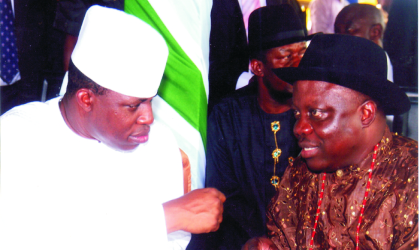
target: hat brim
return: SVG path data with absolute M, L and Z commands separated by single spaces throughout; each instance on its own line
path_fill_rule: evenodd
M 290 68 L 283 68 L 273 69 L 273 72 L 281 79 L 292 84 L 299 80 L 305 80 L 322 81 L 340 85 L 347 88 L 355 90 L 368 96 L 379 102 L 386 115 L 402 114 L 406 112 L 410 109 L 411 105 L 408 97 L 402 89 L 396 84 L 387 80 L 380 79 L 374 75 L 366 75 L 362 76 L 344 71 L 321 68 L 316 67 L 302 68 L 288 67 Z
M 267 50 L 273 48 L 284 46 L 290 44 L 311 40 L 315 35 L 319 34 L 321 33 L 316 33 L 306 36 L 302 36 L 289 38 L 285 39 L 281 39 L 273 41 L 265 42 L 259 46 L 250 46 L 250 51 L 256 52 L 257 51 L 262 51 Z

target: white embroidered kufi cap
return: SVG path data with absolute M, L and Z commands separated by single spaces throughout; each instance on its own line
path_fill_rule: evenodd
M 162 78 L 168 55 L 168 48 L 162 36 L 155 30 L 147 24 L 138 18 L 118 10 L 94 5 L 87 10 L 79 35 L 77 43 L 71 56 L 74 65 L 84 74 L 96 83 L 103 87 L 128 96 L 143 98 L 147 98 L 152 97 L 156 94 Z

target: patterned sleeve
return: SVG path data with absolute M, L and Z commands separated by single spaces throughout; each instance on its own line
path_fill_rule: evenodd
M 296 208 L 294 200 L 292 197 L 294 192 L 293 184 L 295 176 L 294 176 L 296 169 L 292 163 L 286 170 L 280 183 L 279 189 L 268 206 L 267 212 L 266 214 L 268 218 L 267 221 L 268 236 L 279 249 L 295 249 L 297 245 L 295 244 L 296 226 L 289 227 L 294 223 L 291 221 L 296 221 Z
M 393 216 L 393 233 L 390 237 L 392 238 L 392 244 L 391 249 L 417 249 L 418 245 L 418 200 L 418 145 L 416 141 L 409 141 L 403 146 L 401 155 L 405 156 L 401 162 L 400 167 L 405 167 L 408 173 L 404 176 L 404 180 L 399 184 L 402 186 L 395 188 L 396 203 L 391 212 Z M 397 143 L 403 143 L 397 140 L 402 137 L 396 139 Z

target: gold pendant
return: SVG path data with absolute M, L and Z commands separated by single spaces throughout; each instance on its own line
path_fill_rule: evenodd
M 274 175 L 273 175 L 270 180 L 271 183 L 275 188 L 277 190 L 279 186 L 279 182 L 280 180 L 278 176 Z
M 281 149 L 278 148 L 276 149 L 272 152 L 272 158 L 276 160 L 278 163 L 278 158 L 280 157 L 282 152 Z
M 280 130 L 280 123 L 279 121 L 275 121 L 271 123 L 271 127 L 272 131 L 276 133 L 277 132 Z

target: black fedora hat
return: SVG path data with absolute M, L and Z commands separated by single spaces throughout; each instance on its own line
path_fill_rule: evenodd
M 288 4 L 281 4 L 279 5 L 272 5 L 259 8 L 255 10 L 250 14 L 249 21 L 248 32 L 249 48 L 251 52 L 261 51 L 272 48 L 278 47 L 297 42 L 309 40 L 314 36 L 307 36 L 307 30 L 301 22 L 295 10 Z
M 273 69 L 274 73 L 281 79 L 287 82 L 292 83 L 298 80 L 311 80 L 328 82 L 343 86 L 357 91 L 369 96 L 378 102 L 380 106 L 387 115 L 394 114 L 401 114 L 407 112 L 411 106 L 408 98 L 404 91 L 396 84 L 387 79 L 387 58 L 384 50 L 370 40 L 349 35 L 329 34 L 320 34 L 313 38 L 297 68 L 283 68 Z

